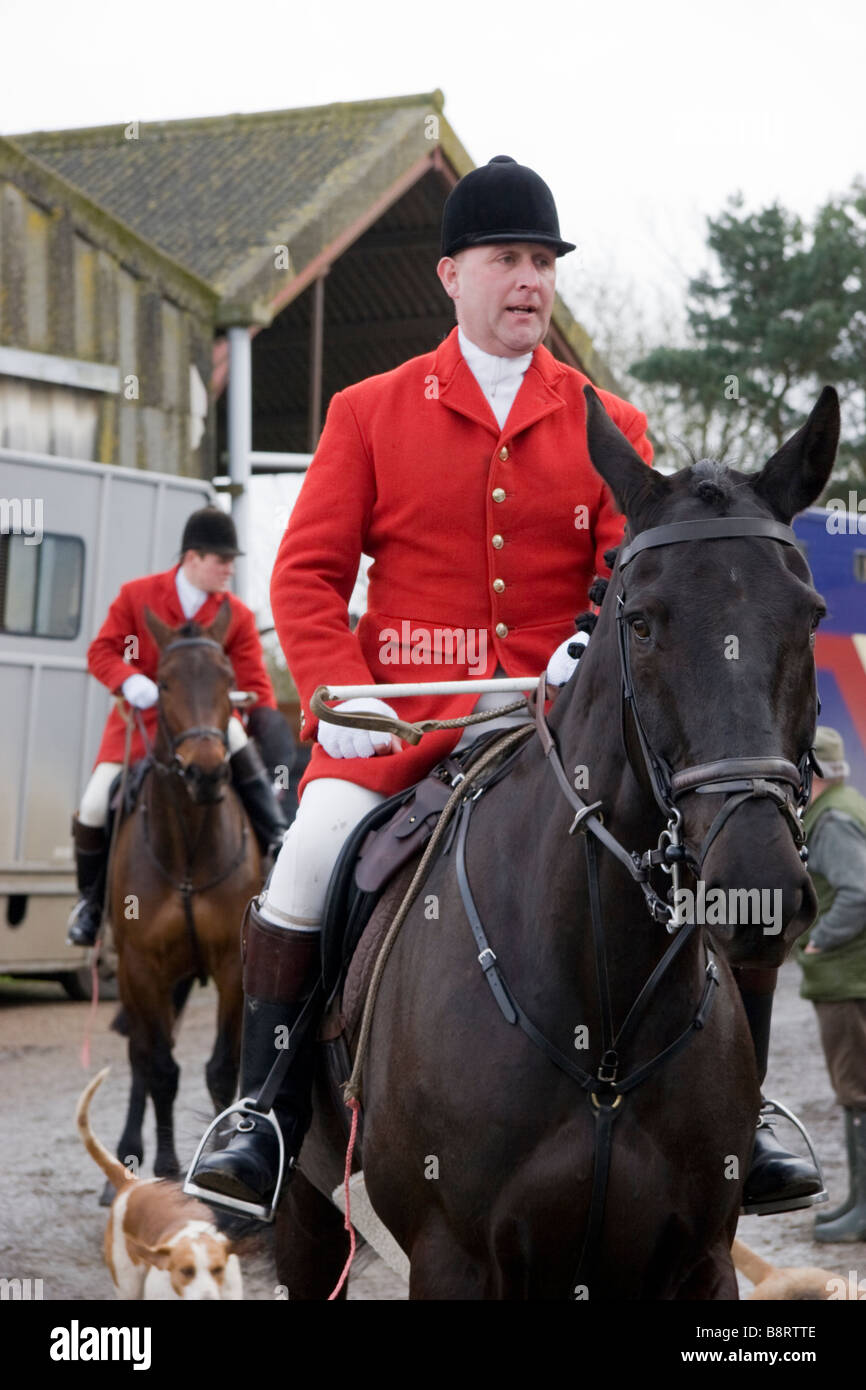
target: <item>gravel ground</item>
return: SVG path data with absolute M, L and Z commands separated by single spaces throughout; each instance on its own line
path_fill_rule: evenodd
M 0 980 L 0 1276 L 42 1279 L 45 1300 L 110 1299 L 114 1290 L 100 1250 L 107 1213 L 96 1204 L 103 1177 L 81 1147 L 74 1125 L 74 1108 L 87 1074 L 82 1067 L 81 1048 L 91 1017 L 90 1005 L 69 1002 L 54 983 Z M 768 1091 L 796 1112 L 807 1125 L 818 1149 L 832 1203 L 847 1192 L 841 1116 L 829 1087 L 812 1006 L 798 998 L 798 968 L 791 963 L 783 969 L 777 996 Z M 741 1219 L 739 1235 L 756 1252 L 777 1266 L 819 1265 L 834 1274 L 866 1276 L 866 1244 L 819 1246 L 811 1240 L 812 1216 L 809 1211 Z M 211 1112 L 204 1085 L 203 1064 L 212 1039 L 215 1005 L 214 991 L 196 988 L 189 1002 L 176 1053 L 183 1072 L 176 1109 L 179 1157 L 187 1162 Z M 90 1075 L 109 1063 L 113 1069 L 92 1103 L 91 1118 L 94 1130 L 112 1151 L 124 1118 L 129 1076 L 125 1042 L 107 1029 L 116 1005 L 99 1004 L 92 1025 Z M 405 1300 L 407 1286 L 367 1249 L 357 1259 L 348 1297 L 359 1300 Z M 244 1261 L 246 1298 L 261 1300 L 279 1297 L 268 1247 Z M 145 1132 L 145 1177 L 153 1146 L 152 1117 Z

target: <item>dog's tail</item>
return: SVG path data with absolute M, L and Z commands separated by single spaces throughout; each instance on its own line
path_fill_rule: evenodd
M 773 1266 L 759 1256 L 740 1240 L 735 1238 L 732 1247 L 732 1257 L 735 1268 L 745 1275 L 752 1283 L 756 1285 L 773 1272 Z
M 91 1100 L 95 1092 L 109 1073 L 110 1068 L 106 1067 L 88 1083 L 78 1102 L 76 1113 L 76 1124 L 83 1143 L 89 1154 L 103 1171 L 112 1185 L 119 1191 L 125 1182 L 135 1176 L 121 1163 L 111 1155 L 93 1133 L 90 1126 L 88 1113 Z

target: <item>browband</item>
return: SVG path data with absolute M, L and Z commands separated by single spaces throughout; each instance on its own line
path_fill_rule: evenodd
M 728 517 L 724 518 L 711 518 L 668 524 L 652 528 L 640 534 L 620 551 L 619 567 L 622 571 L 632 559 L 643 550 L 669 544 L 693 540 L 754 536 L 773 539 L 788 545 L 798 545 L 797 538 L 790 526 L 762 517 Z
M 193 636 L 195 637 L 177 638 L 161 649 L 161 655 L 165 655 L 174 650 L 181 647 L 200 646 L 209 646 L 224 651 L 223 645 L 214 639 L 203 636 Z

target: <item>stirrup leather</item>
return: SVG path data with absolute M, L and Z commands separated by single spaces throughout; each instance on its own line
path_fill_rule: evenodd
M 254 1098 L 244 1097 L 231 1105 L 218 1115 L 207 1128 L 199 1143 L 183 1184 L 183 1192 L 215 1206 L 226 1208 L 257 1220 L 268 1223 L 273 1222 L 282 1186 L 286 1164 L 284 1139 L 278 1122 L 272 1110 L 265 1112 L 256 1109 Z M 279 1157 L 277 1178 L 272 1197 L 268 1204 L 252 1202 L 199 1187 L 193 1177 L 208 1140 L 226 1118 L 235 1113 L 269 1123 L 276 1134 Z M 243 1119 L 239 1122 L 238 1129 L 243 1132 Z
M 804 1140 L 821 1184 L 820 1192 L 776 1202 L 755 1202 L 741 1206 L 741 1214 L 747 1215 L 752 1214 L 763 1215 L 786 1211 L 797 1210 L 828 1202 L 829 1196 L 825 1183 L 823 1172 L 812 1140 L 802 1121 L 782 1103 L 774 1100 L 764 1100 L 761 1105 L 758 1124 L 759 1128 L 767 1116 L 778 1116 L 787 1120 L 793 1124 Z

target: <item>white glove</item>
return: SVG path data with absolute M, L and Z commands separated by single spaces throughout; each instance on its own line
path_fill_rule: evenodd
M 569 654 L 568 647 L 573 646 L 585 648 L 589 641 L 589 634 L 582 631 L 577 633 L 560 644 L 551 656 L 547 670 L 546 677 L 548 684 L 555 686 L 563 686 L 570 678 L 579 662 L 582 651 L 575 657 Z
M 372 757 L 378 749 L 391 749 L 392 734 L 388 733 L 332 724 L 320 720 L 316 739 L 332 758 Z M 355 698 L 338 704 L 335 708 L 340 711 L 353 711 L 381 714 L 397 718 L 396 713 L 392 707 L 377 698 Z
M 148 709 L 158 702 L 159 694 L 158 687 L 149 677 L 140 673 L 135 673 L 127 678 L 123 683 L 121 689 L 124 696 L 130 705 L 142 710 Z

